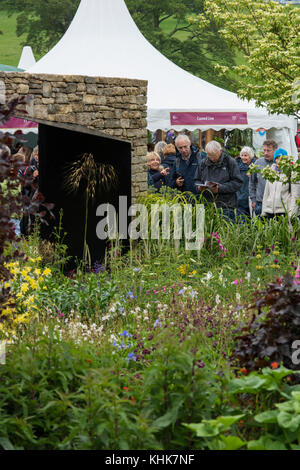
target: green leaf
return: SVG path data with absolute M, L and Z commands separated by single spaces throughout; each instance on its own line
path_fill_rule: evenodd
M 248 441 L 244 441 L 239 438 L 240 437 L 232 436 L 228 436 L 220 435 L 221 440 L 222 440 L 225 445 L 224 451 L 225 450 L 235 450 L 239 449 L 248 443 L 246 442 Z
M 12 444 L 9 440 L 9 439 L 4 437 L 0 437 L 0 447 L 1 445 L 4 450 L 14 450 L 14 448 Z
M 273 436 L 267 436 L 262 436 L 257 440 L 255 440 L 249 441 L 247 446 L 248 450 L 286 450 L 286 448 L 284 444 L 280 441 L 274 440 Z
M 222 431 L 222 427 L 221 425 L 217 426 L 211 426 L 210 422 L 201 422 L 203 423 L 193 424 L 188 424 L 184 423 L 183 425 L 188 428 L 196 432 L 196 436 L 199 437 L 212 437 L 216 436 Z
M 260 423 L 275 423 L 277 422 L 277 418 L 279 411 L 277 410 L 270 410 L 259 414 L 254 417 L 255 421 L 256 421 Z
M 228 392 L 232 394 L 243 393 L 256 393 L 258 389 L 264 388 L 264 386 L 267 382 L 267 378 L 261 378 L 254 374 L 240 379 L 235 379 L 230 382 L 228 388 Z
M 241 415 L 227 416 L 221 416 L 219 417 L 215 420 L 214 421 L 221 423 L 227 428 L 228 428 L 234 423 L 242 419 L 245 415 L 246 414 L 239 414 Z
M 299 428 L 300 424 L 300 415 L 293 415 L 284 411 L 280 411 L 280 412 L 277 419 L 280 426 L 286 429 L 288 429 L 292 432 L 296 431 Z

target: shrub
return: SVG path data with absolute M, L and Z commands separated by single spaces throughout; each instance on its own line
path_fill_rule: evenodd
M 283 280 L 277 279 L 275 282 L 271 283 L 264 289 L 255 294 L 258 298 L 253 306 L 257 309 L 258 313 L 253 315 L 252 321 L 239 329 L 240 335 L 236 337 L 236 343 L 232 357 L 233 362 L 250 371 L 258 370 L 272 363 L 282 363 L 290 369 L 299 370 L 300 367 L 293 363 L 291 357 L 291 348 L 294 341 L 300 339 L 300 294 L 298 282 L 291 274 L 287 274 Z

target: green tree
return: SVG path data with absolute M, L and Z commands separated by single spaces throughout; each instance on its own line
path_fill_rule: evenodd
M 207 17 L 213 19 L 219 29 L 219 33 L 229 46 L 242 52 L 245 58 L 245 64 L 233 66 L 233 69 L 239 80 L 237 90 L 238 95 L 249 100 L 254 99 L 260 105 L 266 106 L 270 112 L 277 113 L 296 114 L 299 118 L 300 100 L 300 43 L 299 38 L 300 16 L 300 9 L 293 6 L 282 5 L 270 0 L 210 0 L 205 2 L 205 15 L 201 14 L 193 21 L 194 27 L 198 26 L 200 32 L 207 21 Z M 226 76 L 233 70 L 227 66 L 218 65 L 218 69 Z
M 206 18 L 205 26 L 201 31 L 196 27 L 193 20 L 201 11 L 204 16 L 204 0 L 153 0 L 149 3 L 142 0 L 125 0 L 128 8 L 137 25 L 149 42 L 168 58 L 179 66 L 193 74 L 218 86 L 229 89 L 234 89 L 236 87 L 232 74 L 226 77 L 215 74 L 214 68 L 215 64 L 231 67 L 235 64 L 235 53 L 227 45 L 218 32 L 215 22 Z M 165 25 L 172 20 L 172 28 L 166 32 Z
M 22 34 L 26 34 L 26 39 L 22 45 L 31 45 L 36 55 L 39 56 L 43 55 L 51 49 L 55 45 L 65 32 L 69 26 L 81 0 L 0 0 L 0 9 L 7 11 L 9 14 L 18 13 L 17 20 L 17 36 L 21 36 Z
M 234 54 L 221 37 L 214 22 L 210 20 L 201 32 L 189 18 L 203 12 L 203 6 L 204 0 L 153 0 L 149 2 L 142 0 L 125 0 L 128 7 L 138 27 L 148 40 L 163 54 L 178 65 L 188 71 L 223 88 L 230 88 L 233 84 L 232 77 L 221 77 L 216 74 L 214 68 L 215 63 L 231 67 L 234 63 Z M 31 45 L 35 54 L 39 57 L 44 54 L 57 43 L 67 29 L 78 7 L 80 0 L 17 0 L 0 0 L 0 8 L 12 13 L 17 12 L 17 35 L 26 34 L 25 44 Z M 168 22 L 167 32 L 165 26 Z

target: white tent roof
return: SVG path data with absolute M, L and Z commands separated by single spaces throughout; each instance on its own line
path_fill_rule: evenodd
M 294 119 L 285 115 L 269 115 L 265 109 L 255 107 L 255 103 L 242 100 L 235 94 L 215 86 L 185 71 L 166 58 L 147 41 L 136 26 L 123 0 L 82 0 L 69 28 L 57 45 L 26 72 L 37 73 L 115 77 L 148 80 L 148 128 L 153 131 L 157 129 L 167 130 L 171 128 L 178 130 L 185 128 L 192 130 L 212 128 L 216 130 L 238 128 L 242 129 L 249 128 L 287 128 L 296 132 Z M 226 118 L 213 114 L 221 112 L 230 113 Z M 171 122 L 170 113 L 176 113 Z M 182 124 L 175 125 L 178 118 Z M 241 117 L 240 112 L 248 114 Z M 177 114 L 185 112 L 189 115 Z
M 29 46 L 24 46 L 22 51 L 18 66 L 18 68 L 20 68 L 26 71 L 28 69 L 33 66 L 36 62 L 35 58 L 33 54 L 32 48 Z

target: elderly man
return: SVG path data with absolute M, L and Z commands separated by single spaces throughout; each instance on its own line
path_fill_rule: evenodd
M 251 201 L 253 210 L 257 216 L 261 215 L 262 209 L 262 204 L 263 198 L 266 182 L 259 173 L 255 173 L 250 176 L 249 187 L 249 194 Z M 267 166 L 271 166 L 273 164 L 275 151 L 278 147 L 277 141 L 270 139 L 263 142 L 263 148 L 264 156 L 256 161 L 255 165 L 261 169 Z
M 187 135 L 178 135 L 175 141 L 175 145 L 178 151 L 173 167 L 171 169 L 169 179 L 171 187 L 176 188 L 182 191 L 189 191 L 195 193 L 194 178 L 199 162 L 206 156 L 203 152 L 199 152 L 198 150 L 191 146 L 191 142 Z
M 211 141 L 206 145 L 205 149 L 207 156 L 200 164 L 195 175 L 195 186 L 198 193 L 201 192 L 204 196 L 207 202 L 215 202 L 218 208 L 220 206 L 231 219 L 235 216 L 233 210 L 237 208 L 237 191 L 241 188 L 243 181 L 240 171 L 236 162 L 226 151 L 224 151 L 219 143 L 215 141 Z

